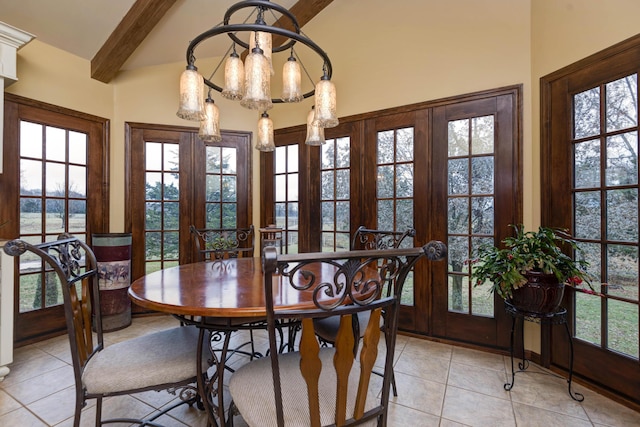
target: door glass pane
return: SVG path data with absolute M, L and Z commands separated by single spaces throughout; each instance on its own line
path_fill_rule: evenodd
M 600 225 L 601 216 L 600 193 L 595 191 L 575 193 L 575 200 L 574 204 L 576 213 L 575 218 L 575 236 L 579 238 L 586 238 L 590 237 L 597 238 L 601 238 Z
M 639 358 L 639 328 L 638 305 L 612 299 L 608 301 L 608 318 L 610 319 L 608 323 L 608 349 L 629 355 L 636 358 Z
M 575 328 L 576 337 L 601 347 L 638 358 L 638 285 L 640 281 L 638 213 L 638 141 L 637 74 L 633 74 L 575 95 L 573 124 L 576 138 L 590 137 L 588 141 L 574 141 L 574 165 L 573 212 L 575 236 L 584 252 L 586 260 L 591 264 L 589 270 L 593 277 L 592 283 L 599 295 L 577 292 L 575 298 L 576 309 Z M 599 129 L 599 111 L 604 111 L 606 129 Z
M 637 132 L 635 131 L 612 136 L 607 138 L 606 151 L 607 166 L 605 170 L 606 184 L 610 186 L 617 185 L 636 184 L 638 179 L 638 141 Z
M 574 144 L 574 180 L 576 188 L 583 188 L 596 187 L 600 185 L 600 144 L 598 140 L 591 140 Z
M 54 240 L 60 233 L 71 233 L 80 238 L 86 238 L 87 226 L 87 149 L 88 139 L 86 134 L 57 127 L 21 121 L 19 146 L 20 158 L 20 238 L 34 244 Z M 30 311 L 62 304 L 60 286 L 55 275 L 50 273 L 44 274 L 41 270 L 41 262 L 34 257 L 25 256 L 20 257 L 21 273 L 18 299 L 20 312 Z M 44 152 L 47 161 L 41 161 Z M 74 164 L 69 164 L 68 159 L 72 159 Z
M 321 190 L 322 210 L 321 225 L 323 232 L 321 250 L 326 251 L 349 250 L 350 234 L 350 205 L 349 201 L 350 195 L 350 137 L 327 139 L 321 148 Z
M 299 159 L 298 161 L 299 152 L 298 145 L 276 146 L 274 159 L 275 163 L 274 168 L 276 172 L 274 176 L 275 202 L 275 213 L 276 219 L 267 222 L 283 229 L 283 253 L 298 253 L 298 224 L 299 220 L 298 209 L 298 184 L 299 178 L 298 169 Z
M 154 141 L 145 143 L 145 164 L 148 169 L 145 172 L 146 187 L 145 214 L 145 271 L 149 272 L 168 267 L 170 263 L 177 261 L 179 256 L 179 246 L 177 238 L 179 226 L 179 203 L 180 197 L 178 144 Z
M 66 134 L 64 129 L 56 128 L 47 125 L 46 130 L 46 135 L 45 137 L 47 142 L 45 147 L 47 160 L 64 162 L 66 157 L 66 143 L 65 136 Z
M 377 164 L 376 169 L 377 222 L 376 228 L 381 230 L 396 231 L 404 231 L 408 228 L 414 228 L 413 196 L 414 176 L 414 127 L 401 128 L 377 132 L 376 141 Z M 405 285 L 402 291 L 401 302 L 405 305 L 414 305 L 414 287 Z
M 237 147 L 220 147 L 207 145 L 205 148 L 206 152 L 205 167 L 206 172 L 205 177 L 206 188 L 205 193 L 205 204 L 206 220 L 205 227 L 217 229 L 224 228 L 237 228 L 238 178 L 237 174 L 238 168 Z
M 578 94 L 574 95 L 574 135 L 575 139 L 579 139 L 599 134 L 600 126 L 600 88 L 594 88 Z
M 448 252 L 448 311 L 466 314 L 493 317 L 494 311 L 494 301 L 490 283 L 486 283 L 479 287 L 474 287 L 474 283 L 470 279 L 468 260 L 472 258 L 472 245 L 481 240 L 493 243 L 494 229 L 495 172 L 494 163 L 495 116 L 490 115 L 450 121 L 448 125 L 448 155 L 447 168 L 448 188 L 448 212 L 447 231 L 449 247 Z
M 607 132 L 629 128 L 637 125 L 637 75 L 633 74 L 609 83 L 605 85 L 606 93 L 606 118 Z
M 43 125 L 38 124 L 25 121 L 20 121 L 20 156 L 23 157 L 42 159 L 43 141 Z

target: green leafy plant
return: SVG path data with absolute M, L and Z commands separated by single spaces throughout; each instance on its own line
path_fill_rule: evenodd
M 559 282 L 571 286 L 578 286 L 585 284 L 593 291 L 587 271 L 589 263 L 581 257 L 581 253 L 576 241 L 572 239 L 566 230 L 546 227 L 539 227 L 538 231 L 525 231 L 523 225 L 511 225 L 515 231 L 515 236 L 503 239 L 504 248 L 500 248 L 490 245 L 483 245 L 479 247 L 476 258 L 470 261 L 472 270 L 471 277 L 474 282 L 474 286 L 481 286 L 487 281 L 492 282 L 494 291 L 507 300 L 512 297 L 514 289 L 518 289 L 528 281 L 524 275 L 530 271 L 548 274 L 554 274 Z M 563 248 L 572 250 L 576 256 L 576 260 L 563 252 Z

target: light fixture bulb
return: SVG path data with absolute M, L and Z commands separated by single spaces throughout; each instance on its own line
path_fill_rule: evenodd
M 336 90 L 335 86 L 326 75 L 316 84 L 315 91 L 315 114 L 314 125 L 324 128 L 329 128 L 337 126 L 339 123 L 336 113 Z
M 275 150 L 274 137 L 273 122 L 265 111 L 261 116 L 258 122 L 258 127 L 257 140 L 255 148 L 260 151 L 269 152 Z
M 301 72 L 300 65 L 292 55 L 288 59 L 283 66 L 283 83 L 281 99 L 285 102 L 299 102 L 304 99 L 302 94 L 301 85 Z
M 267 32 L 257 32 L 257 46 L 256 43 L 256 32 L 251 31 L 249 41 L 249 51 L 251 51 L 256 47 L 262 49 L 264 56 L 268 59 L 269 65 L 270 75 L 274 75 L 274 72 L 272 62 L 272 34 Z
M 205 119 L 200 122 L 199 135 L 201 140 L 211 142 L 219 142 L 223 140 L 220 132 L 219 119 L 219 110 L 210 96 L 208 96 L 205 102 Z
M 232 100 L 237 100 L 242 99 L 244 90 L 245 74 L 244 65 L 238 54 L 234 50 L 226 61 L 225 66 L 224 79 L 225 77 L 225 87 L 221 93 L 224 98 Z
M 196 67 L 192 65 L 188 65 L 185 71 L 182 72 L 180 79 L 179 104 L 179 108 L 176 114 L 179 117 L 187 120 L 198 121 L 204 119 L 204 77 L 198 72 Z
M 314 125 L 313 123 L 315 119 L 315 109 L 312 105 L 312 108 L 308 115 L 307 120 L 307 127 L 306 138 L 305 142 L 307 145 L 316 146 L 322 145 L 326 142 L 324 132 L 324 128 Z
M 241 105 L 246 108 L 264 111 L 273 107 L 270 90 L 270 75 L 268 62 L 261 49 L 256 47 L 252 51 L 245 60 L 245 89 L 243 97 L 241 101 Z

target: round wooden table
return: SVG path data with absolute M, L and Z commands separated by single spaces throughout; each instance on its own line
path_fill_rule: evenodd
M 173 267 L 151 273 L 134 281 L 129 288 L 129 295 L 135 303 L 145 308 L 178 315 L 224 318 L 240 318 L 253 317 L 258 318 L 266 316 L 263 276 L 260 258 L 239 258 L 226 260 L 201 262 Z M 293 290 L 290 285 L 283 286 L 283 276 L 274 276 L 273 282 L 275 299 L 274 305 L 283 309 L 308 308 L 313 307 L 312 293 Z M 331 277 L 335 271 L 333 267 L 323 264 L 321 271 L 313 271 L 318 277 Z
M 225 425 L 223 381 L 228 344 L 231 332 L 240 329 L 250 329 L 266 318 L 264 279 L 260 258 L 238 258 L 215 261 L 208 261 L 181 265 L 153 272 L 134 281 L 129 288 L 129 295 L 133 302 L 145 308 L 175 315 L 187 323 L 192 323 L 201 328 L 201 337 L 198 349 L 198 388 L 208 413 L 212 425 Z M 273 278 L 275 308 L 285 309 L 308 308 L 314 307 L 312 292 L 297 291 L 283 281 L 288 279 L 276 274 Z M 225 335 L 220 358 L 213 356 L 216 372 L 206 385 L 201 374 L 202 354 L 201 347 L 208 336 L 205 331 L 221 333 Z M 335 267 L 325 264 L 313 271 L 317 277 L 333 278 Z M 208 398 L 212 394 L 217 395 L 218 404 Z M 217 386 L 214 392 L 214 381 Z M 313 270 L 313 265 L 307 268 Z

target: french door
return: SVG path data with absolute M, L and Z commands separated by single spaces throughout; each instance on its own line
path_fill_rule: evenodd
M 638 288 L 640 281 L 640 183 L 638 161 L 639 110 L 638 83 L 640 72 L 640 37 L 637 36 L 542 78 L 543 123 L 541 160 L 542 170 L 542 219 L 544 224 L 569 229 L 586 255 L 596 295 L 567 289 L 563 303 L 567 307 L 573 338 L 575 360 L 574 373 L 600 386 L 615 391 L 636 405 L 640 405 L 640 313 Z M 551 329 L 543 341 L 551 364 L 568 370 L 569 343 L 563 330 Z
M 196 129 L 155 125 L 127 124 L 127 188 L 125 213 L 130 222 L 127 226 L 132 234 L 132 278 L 175 265 L 194 262 L 198 259 L 189 229 L 191 225 L 201 228 L 229 228 L 248 227 L 251 223 L 251 162 L 250 137 L 248 133 L 223 131 L 223 140 L 218 143 L 206 143 L 198 138 Z
M 107 134 L 108 120 L 8 94 L 5 95 L 4 136 L 4 172 L 0 176 L 0 192 L 2 199 L 0 206 L 0 235 L 4 238 L 20 238 L 34 244 L 54 240 L 62 233 L 70 233 L 91 245 L 91 233 L 102 233 L 108 230 Z M 43 271 L 43 264 L 39 258 L 26 254 L 18 260 L 19 269 L 16 273 L 14 313 L 15 343 L 25 343 L 58 333 L 66 328 L 60 284 L 54 274 Z
M 432 185 L 431 234 L 448 245 L 448 262 L 446 266 L 433 266 L 439 279 L 433 289 L 433 306 L 432 331 L 434 335 L 487 346 L 508 347 L 508 336 L 505 332 L 508 320 L 498 296 L 492 293 L 490 284 L 474 288 L 470 275 L 469 259 L 473 259 L 478 247 L 485 243 L 496 244 L 513 231 L 509 225 L 521 222 L 521 191 L 519 119 L 518 103 L 518 90 L 438 107 L 433 110 L 433 130 L 432 167 L 428 176 Z
M 262 195 L 266 206 L 274 206 L 274 211 L 264 210 L 263 222 L 274 220 L 289 232 L 288 251 L 345 250 L 348 232 L 352 234 L 359 225 L 386 230 L 416 229 L 416 236 L 406 244 L 422 245 L 435 238 L 450 245 L 449 263 L 419 262 L 403 288 L 400 328 L 411 332 L 505 348 L 508 344 L 508 322 L 503 308 L 486 289 L 472 289 L 465 263 L 481 241 L 499 241 L 510 231 L 509 224 L 521 221 L 521 183 L 519 159 L 521 148 L 519 99 L 521 88 L 514 87 L 438 102 L 420 104 L 343 120 L 339 127 L 326 130 L 327 143 L 321 147 L 304 146 L 304 127 L 276 131 L 276 153 L 261 154 Z

